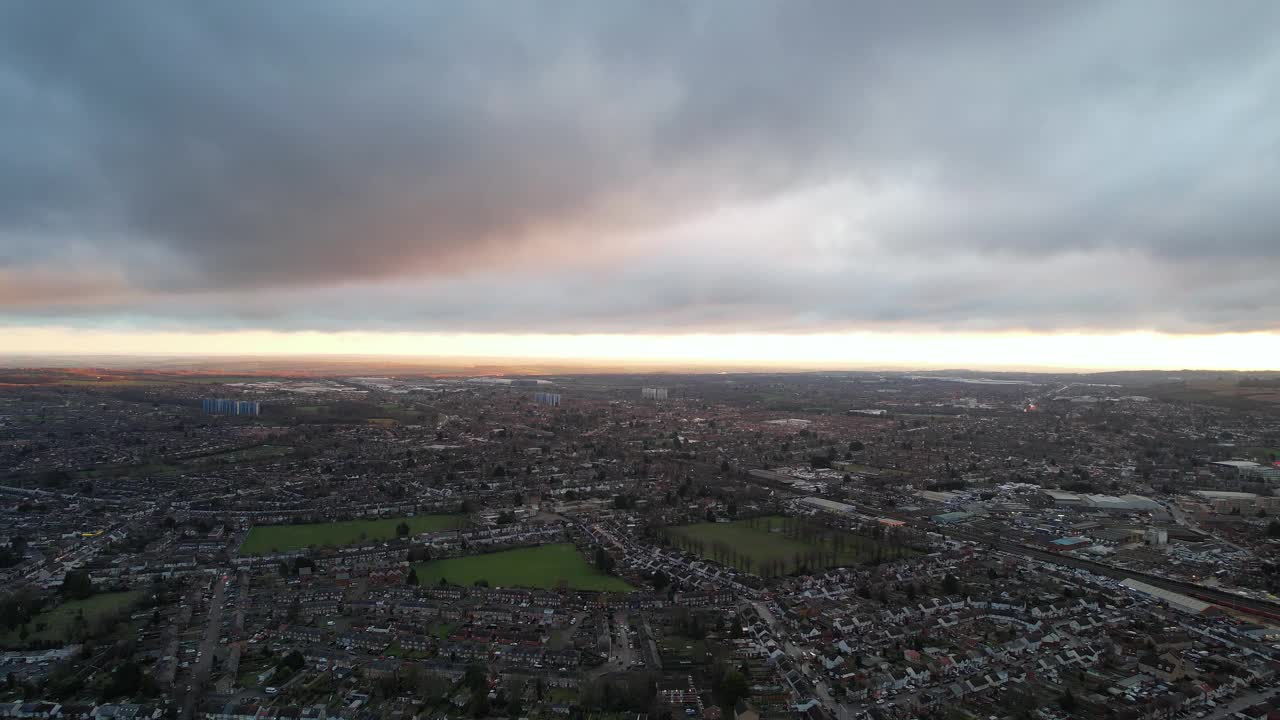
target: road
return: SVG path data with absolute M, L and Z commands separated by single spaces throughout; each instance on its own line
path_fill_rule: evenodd
M 611 653 L 616 655 L 621 662 L 620 668 L 630 668 L 635 659 L 632 647 L 633 641 L 629 633 L 630 628 L 623 611 L 616 611 L 613 616 L 613 623 L 617 631 L 618 642 L 611 645 Z
M 1220 543 L 1247 555 L 1252 555 L 1250 551 L 1226 540 L 1215 534 L 1200 527 L 1187 518 L 1185 514 L 1175 502 L 1169 501 L 1163 501 L 1162 504 L 1176 523 L 1182 526 L 1208 536 Z
M 225 575 L 216 580 L 207 621 L 205 636 L 201 643 L 198 658 L 192 669 L 191 691 L 187 693 L 183 706 L 182 718 L 188 720 L 193 717 L 197 701 L 202 695 L 209 678 L 213 659 L 221 633 L 221 620 L 227 576 Z
M 605 663 L 589 673 L 589 677 L 594 678 L 615 673 L 625 672 L 632 669 L 631 664 L 637 660 L 643 658 L 643 653 L 630 647 L 633 642 L 627 631 L 629 627 L 625 611 L 618 610 L 611 616 L 605 616 L 605 632 L 609 638 Z M 613 640 L 615 627 L 617 631 L 617 640 Z
M 792 660 L 795 666 L 801 673 L 813 688 L 813 692 L 817 700 L 822 703 L 831 714 L 839 720 L 843 720 L 848 717 L 848 708 L 834 699 L 830 694 L 824 682 L 820 679 L 815 679 L 809 670 L 809 661 L 801 649 L 786 639 L 775 617 L 764 602 L 754 600 L 752 604 L 763 621 L 771 628 L 776 639 L 780 641 L 784 651 Z
M 642 618 L 645 639 L 650 649 L 650 654 L 652 669 L 659 671 L 663 670 L 661 655 L 657 646 L 655 638 L 657 637 L 650 624 L 647 616 Z
M 1280 688 L 1256 692 L 1237 698 L 1225 705 L 1221 704 L 1205 715 L 1205 720 L 1216 720 L 1227 717 L 1252 705 L 1276 696 L 1280 693 Z

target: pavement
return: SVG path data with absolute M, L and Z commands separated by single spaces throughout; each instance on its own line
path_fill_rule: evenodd
M 630 627 L 627 621 L 625 611 L 616 611 L 613 616 L 613 623 L 617 631 L 618 641 L 610 646 L 611 655 L 617 655 L 622 664 L 617 667 L 630 668 L 635 659 L 635 652 L 631 647 L 632 641 L 628 631 Z
M 784 637 L 775 617 L 764 602 L 758 601 L 753 601 L 753 605 L 762 619 L 773 631 L 774 637 L 780 640 L 784 651 L 792 660 L 797 668 L 813 687 L 814 696 L 837 720 L 844 720 L 850 716 L 849 707 L 836 701 L 833 696 L 829 693 L 825 683 L 821 678 L 815 678 L 809 668 L 809 660 L 799 648 Z
M 1216 720 L 1227 717 L 1233 713 L 1238 712 L 1252 705 L 1274 697 L 1280 694 L 1280 688 L 1274 688 L 1252 693 L 1235 699 L 1224 705 L 1220 703 L 1218 707 L 1213 709 L 1205 715 L 1205 720 Z
M 197 701 L 203 694 L 203 690 L 209 680 L 214 654 L 219 645 L 220 631 L 227 576 L 223 575 L 216 581 L 206 625 L 205 636 L 200 645 L 200 654 L 192 670 L 191 692 L 187 693 L 182 710 L 182 719 L 189 720 L 193 717 Z
M 652 669 L 658 671 L 662 671 L 662 659 L 655 638 L 657 637 L 650 624 L 647 616 L 642 618 L 644 634 L 645 638 L 650 650 L 650 654 Z
M 1170 501 L 1162 503 L 1176 524 L 1204 534 L 1223 544 L 1247 555 L 1253 555 L 1250 551 L 1226 540 L 1217 535 L 1202 528 L 1192 522 L 1175 502 Z

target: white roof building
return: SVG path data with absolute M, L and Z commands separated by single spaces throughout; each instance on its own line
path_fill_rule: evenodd
M 1214 607 L 1213 604 L 1185 595 L 1154 586 L 1132 578 L 1125 578 L 1120 584 L 1130 589 L 1155 598 L 1180 611 L 1190 614 L 1199 614 Z

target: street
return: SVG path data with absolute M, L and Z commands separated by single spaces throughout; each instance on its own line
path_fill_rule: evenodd
M 207 622 L 205 636 L 201 643 L 198 657 L 192 668 L 191 692 L 187 693 L 183 705 L 182 717 L 187 720 L 193 717 L 196 703 L 208 681 L 214 655 L 218 645 L 226 584 L 226 575 L 216 580 Z
M 1274 688 L 1249 694 L 1233 700 L 1227 704 L 1221 704 L 1205 715 L 1205 720 L 1216 720 L 1227 717 L 1246 708 L 1280 694 L 1280 688 Z
M 774 635 L 780 642 L 784 651 L 793 661 L 797 670 L 801 672 L 812 687 L 816 699 L 821 702 L 834 717 L 841 719 L 848 717 L 848 708 L 834 699 L 830 694 L 824 682 L 820 679 L 815 680 L 809 669 L 809 663 L 803 652 L 795 645 L 786 639 L 774 616 L 765 603 L 760 601 L 753 601 L 753 605 L 762 619 L 772 630 Z

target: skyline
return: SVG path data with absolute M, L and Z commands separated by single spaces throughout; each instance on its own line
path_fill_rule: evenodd
M 380 359 L 388 364 L 475 363 L 517 367 L 526 362 L 570 368 L 587 366 L 601 370 L 660 368 L 699 370 L 734 369 L 823 370 L 929 370 L 958 369 L 1023 372 L 1081 372 L 1127 370 L 1204 370 L 1272 372 L 1266 361 L 1280 353 L 1280 336 L 1267 333 L 1185 336 L 1130 333 L 1105 336 L 1004 334 L 976 336 L 961 334 L 930 337 L 908 334 L 812 335 L 774 336 L 751 334 L 720 336 L 422 334 L 418 333 L 157 333 L 124 335 L 80 330 L 67 337 L 58 331 L 10 331 L 15 346 L 35 349 L 0 352 L 0 364 L 13 357 L 52 363 L 59 358 L 109 357 L 126 366 L 130 359 L 171 359 L 318 358 L 357 358 L 376 365 Z M 104 352 L 85 348 L 112 348 Z
M 1280 99 L 1280 5 L 1258 1 L 1221 6 L 1138 2 L 841 4 L 700 3 L 657 13 L 639 3 L 474 4 L 392 3 L 376 6 L 227 3 L 74 7 L 17 1 L 0 12 L 0 170 L 0 354 L 343 354 L 494 357 L 824 367 L 1038 367 L 1068 369 L 1264 369 L 1280 355 L 1279 241 Z

